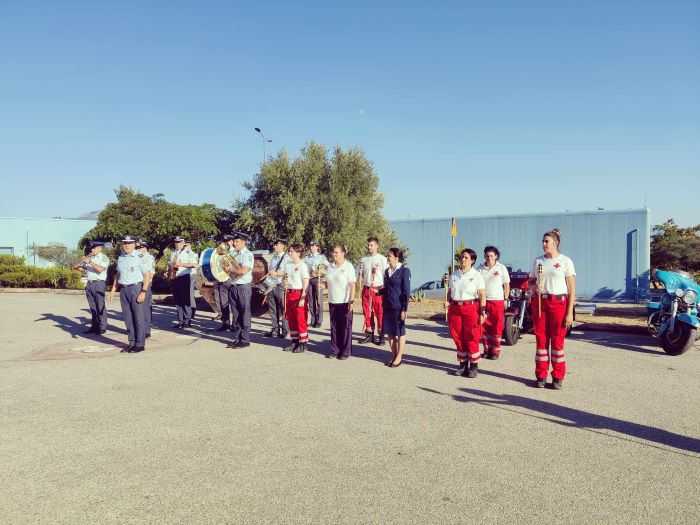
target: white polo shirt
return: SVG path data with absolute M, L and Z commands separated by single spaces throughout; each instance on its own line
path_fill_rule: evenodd
M 485 282 L 486 299 L 489 300 L 501 301 L 505 299 L 504 290 L 504 285 L 509 283 L 510 280 L 507 268 L 499 262 L 496 262 L 492 268 L 488 268 L 484 263 L 479 267 L 479 271 Z
M 461 270 L 457 270 L 451 275 L 450 280 L 451 299 L 454 301 L 465 301 L 478 299 L 478 290 L 485 290 L 485 283 L 483 277 L 473 266 L 469 271 L 465 272 Z
M 328 300 L 330 304 L 344 304 L 349 302 L 350 298 L 349 285 L 356 283 L 356 273 L 352 264 L 347 260 L 337 267 L 334 262 L 329 265 L 326 277 L 328 289 Z
M 285 266 L 285 272 L 287 275 L 287 289 L 296 290 L 303 290 L 303 280 L 310 278 L 308 267 L 304 261 L 300 260 L 298 263 L 290 262 Z
M 383 255 L 378 253 L 378 254 L 361 258 L 359 267 L 363 285 L 365 286 L 378 287 L 383 287 L 384 283 L 384 273 L 388 266 L 387 258 Z
M 575 276 L 576 274 L 573 261 L 568 257 L 560 253 L 558 256 L 549 258 L 542 256 L 537 257 L 534 262 L 530 277 L 536 279 L 539 275 L 537 269 L 540 264 L 542 265 L 542 273 L 539 279 L 539 290 L 543 293 L 558 295 L 564 295 L 568 293 L 568 289 L 566 283 L 566 277 Z

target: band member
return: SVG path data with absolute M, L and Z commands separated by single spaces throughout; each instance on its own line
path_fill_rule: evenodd
M 403 251 L 398 248 L 390 248 L 387 254 L 389 268 L 385 271 L 384 280 L 384 287 L 382 295 L 383 301 L 383 333 L 388 336 L 393 358 L 385 364 L 392 368 L 400 367 L 405 348 L 406 336 L 405 324 L 410 293 L 410 281 L 411 277 L 410 270 L 403 265 L 404 259 Z
M 308 307 L 310 315 L 310 326 L 316 328 L 321 327 L 323 319 L 323 305 L 321 279 L 329 264 L 327 257 L 320 252 L 320 247 L 317 241 L 311 241 L 309 246 L 310 254 L 303 259 L 309 268 L 310 276 L 310 285 Z
M 479 343 L 481 335 L 481 327 L 486 318 L 486 307 L 485 284 L 482 276 L 473 266 L 477 259 L 476 252 L 468 248 L 460 252 L 460 267 L 449 278 L 448 300 L 446 306 L 448 310 L 448 323 L 451 335 L 456 347 L 459 366 L 454 374 L 474 378 L 478 376 L 478 364 L 480 356 Z
M 232 325 L 231 320 L 231 312 L 229 304 L 230 289 L 233 285 L 233 279 L 229 278 L 226 282 L 216 282 L 214 285 L 214 292 L 216 301 L 219 306 L 222 324 L 216 331 L 222 331 L 231 330 Z M 223 253 L 229 253 L 233 251 L 233 237 L 227 233 L 218 238 L 218 245 L 217 250 Z
M 144 309 L 147 294 L 151 286 L 151 278 L 142 265 L 142 259 L 135 250 L 135 239 L 127 235 L 121 242 L 123 251 L 117 262 L 117 274 L 110 295 L 110 303 L 115 290 L 119 287 L 121 307 L 128 333 L 128 346 L 121 352 L 137 353 L 145 350 L 146 319 Z
M 559 252 L 561 237 L 558 228 L 545 233 L 542 240 L 543 254 L 535 259 L 530 276 L 530 284 L 533 297 L 531 308 L 536 341 L 535 371 L 537 388 L 544 388 L 549 368 L 551 350 L 552 376 L 552 387 L 557 390 L 562 388 L 566 372 L 564 344 L 567 330 L 573 323 L 576 294 L 575 278 L 576 274 L 573 260 Z
M 102 252 L 103 248 L 103 243 L 98 241 L 89 241 L 88 245 L 89 253 L 73 268 L 83 271 L 87 279 L 85 291 L 91 315 L 91 327 L 84 333 L 102 334 L 106 332 L 108 315 L 105 306 L 105 302 L 107 271 L 110 262 L 108 257 Z
M 233 249 L 229 252 L 239 264 L 235 267 L 230 267 L 226 270 L 233 279 L 233 284 L 229 290 L 229 306 L 231 310 L 232 320 L 231 328 L 233 339 L 228 346 L 234 348 L 242 348 L 250 346 L 252 283 L 252 272 L 254 264 L 254 255 L 247 247 L 248 235 L 242 232 L 236 232 L 232 235 Z
M 191 325 L 192 317 L 190 275 L 192 268 L 196 268 L 198 261 L 196 254 L 187 248 L 185 239 L 181 237 L 174 238 L 175 250 L 171 256 L 169 264 L 169 275 L 172 281 L 173 294 L 177 310 L 178 322 L 177 327 L 181 329 Z
M 284 315 L 284 295 L 283 280 L 285 268 L 290 261 L 286 249 L 287 241 L 284 239 L 277 239 L 273 246 L 273 254 L 270 261 L 268 275 L 265 280 L 265 284 L 270 287 L 270 291 L 267 293 L 266 298 L 270 309 L 271 329 L 267 336 L 285 338 L 289 330 L 288 323 Z
M 287 346 L 283 350 L 298 353 L 304 352 L 309 339 L 307 319 L 308 311 L 307 295 L 310 277 L 308 267 L 301 258 L 304 249 L 302 244 L 292 244 L 288 251 L 290 262 L 284 267 L 287 281 L 286 294 L 286 318 L 289 324 L 290 334 L 292 341 L 291 345 Z
M 360 262 L 360 276 L 362 287 L 362 301 L 365 336 L 358 342 L 363 343 L 371 341 L 378 345 L 384 345 L 384 336 L 382 332 L 383 316 L 381 292 L 383 287 L 384 273 L 388 266 L 387 258 L 378 252 L 379 244 L 377 237 L 369 237 L 367 241 L 368 255 L 362 258 Z M 373 335 L 375 327 L 378 333 L 375 339 Z
M 144 272 L 144 275 L 148 274 L 151 282 L 153 282 L 153 278 L 155 274 L 155 259 L 148 251 L 148 245 L 146 241 L 140 239 L 137 244 L 137 248 L 139 255 L 142 259 L 142 264 Z M 151 338 L 152 310 L 152 286 L 148 288 L 144 305 L 145 323 L 145 338 Z
M 352 336 L 353 308 L 355 293 L 356 273 L 352 264 L 346 260 L 346 248 L 342 245 L 338 244 L 333 247 L 332 255 L 333 263 L 329 265 L 326 277 L 326 284 L 328 292 L 331 344 L 331 352 L 325 356 L 331 358 L 336 357 L 343 360 L 351 356 Z
M 189 294 L 191 312 L 190 319 L 188 326 L 191 326 L 192 321 L 196 318 L 196 300 L 195 295 L 197 280 L 197 272 L 200 265 L 200 258 L 198 254 L 192 249 L 192 245 L 189 242 L 185 244 L 185 249 L 189 251 L 194 254 L 196 261 L 196 265 L 191 268 L 190 275 L 190 296 Z
M 501 340 L 503 332 L 505 317 L 505 302 L 509 296 L 510 290 L 510 280 L 507 268 L 499 262 L 500 256 L 499 250 L 493 246 L 487 246 L 484 250 L 485 262 L 478 268 L 485 282 L 487 315 L 482 331 L 483 355 L 488 359 L 499 359 L 501 351 Z

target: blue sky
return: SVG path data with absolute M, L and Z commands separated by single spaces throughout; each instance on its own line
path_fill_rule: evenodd
M 0 168 L 3 181 L 0 216 L 73 216 L 102 207 L 121 183 L 183 203 L 213 202 L 225 207 L 242 194 L 241 183 L 257 172 L 262 155 L 261 141 L 252 128 L 259 125 L 272 141 L 268 153 L 284 148 L 293 155 L 308 141 L 361 147 L 375 164 L 385 196 L 385 213 L 390 219 L 595 209 L 651 208 L 653 223 L 672 217 L 684 225 L 700 223 L 700 1 L 639 2 L 595 1 L 549 2 L 357 2 L 302 2 L 148 2 L 6 2 L 0 4 Z

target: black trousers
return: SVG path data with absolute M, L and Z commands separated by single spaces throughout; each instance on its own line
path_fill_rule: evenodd
M 331 339 L 331 350 L 332 354 L 340 357 L 347 357 L 351 356 L 353 312 L 348 303 L 342 303 L 340 304 L 329 304 L 330 325 Z
M 178 322 L 182 324 L 188 323 L 192 317 L 190 274 L 185 274 L 174 278 L 173 285 L 173 293 L 177 311 Z
M 141 347 L 145 346 L 145 303 L 138 303 L 136 299 L 142 288 L 142 282 L 136 284 L 121 286 L 120 291 L 120 301 L 125 323 L 127 328 L 129 344 Z
M 309 295 L 308 300 L 310 320 L 310 326 L 321 326 L 323 319 L 323 307 L 322 292 L 320 284 L 320 279 L 317 277 L 310 279 L 309 285 Z
M 221 311 L 222 324 L 227 327 L 231 327 L 231 312 L 229 304 L 230 289 L 234 284 L 227 282 L 215 284 L 214 292 Z
M 104 331 L 107 327 L 107 312 L 105 306 L 105 300 L 106 282 L 101 280 L 94 280 L 87 283 L 85 290 L 87 299 L 91 314 L 91 326 L 93 331 Z
M 250 343 L 251 309 L 252 288 L 251 284 L 243 284 L 235 285 L 230 286 L 229 302 L 232 318 L 231 333 L 232 331 L 234 341 L 239 341 L 243 343 Z
M 271 292 L 267 296 L 267 300 L 269 305 L 271 322 L 271 331 L 275 333 L 280 333 L 286 336 L 289 331 L 288 323 L 284 315 L 284 292 L 283 287 L 281 284 L 274 287 Z

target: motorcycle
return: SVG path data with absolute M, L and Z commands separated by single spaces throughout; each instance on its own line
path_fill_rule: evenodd
M 648 302 L 647 309 L 648 317 L 647 324 L 649 332 L 658 339 L 664 351 L 670 355 L 676 356 L 684 353 L 694 346 L 700 325 L 698 314 L 697 301 L 700 294 L 700 287 L 689 274 L 681 271 L 677 272 L 662 270 L 656 270 L 651 277 L 655 285 L 659 282 L 663 284 L 665 290 L 659 301 Z

